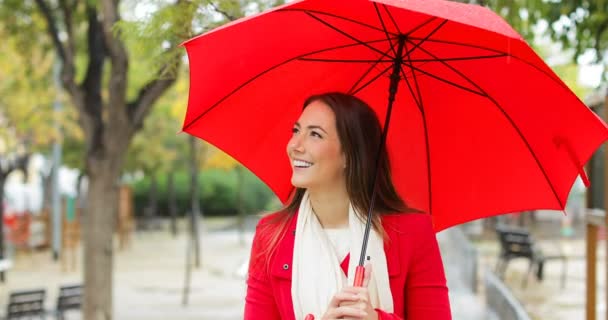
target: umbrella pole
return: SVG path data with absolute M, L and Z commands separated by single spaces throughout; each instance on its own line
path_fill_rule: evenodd
M 381 136 L 381 140 L 376 158 L 376 165 L 373 183 L 373 189 L 370 204 L 368 211 L 366 225 L 359 263 L 355 271 L 354 286 L 363 286 L 364 272 L 365 270 L 364 265 L 366 257 L 366 252 L 372 221 L 372 213 L 374 208 L 377 191 L 377 177 L 381 160 L 382 151 L 386 144 L 386 140 L 390 122 L 393 104 L 398 89 L 398 85 L 401 78 L 400 75 L 401 65 L 403 61 L 402 55 L 406 39 L 406 35 L 400 35 L 398 39 L 398 46 L 397 53 L 394 59 L 392 71 L 390 78 L 388 105 L 385 119 L 383 132 Z

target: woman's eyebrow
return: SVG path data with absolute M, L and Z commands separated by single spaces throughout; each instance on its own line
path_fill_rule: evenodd
M 327 134 L 327 131 L 322 128 L 321 126 L 317 125 L 310 125 L 305 128 L 309 129 L 318 129 L 322 131 Z M 301 126 L 299 122 L 295 122 L 294 126 L 300 128 Z
M 327 134 L 327 133 L 321 126 L 315 125 L 310 125 L 306 127 L 309 129 L 318 129 L 322 131 Z

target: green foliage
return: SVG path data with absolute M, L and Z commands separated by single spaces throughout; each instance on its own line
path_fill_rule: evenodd
M 134 99 L 138 93 L 137 90 L 152 79 L 174 77 L 178 70 L 177 57 L 184 55 L 184 49 L 178 45 L 183 41 L 193 36 L 187 28 L 183 28 L 191 23 L 192 16 L 184 12 L 196 12 L 203 1 L 197 0 L 193 1 L 182 1 L 177 3 L 156 1 L 136 1 L 128 3 L 136 7 L 141 4 L 154 7 L 154 11 L 144 17 L 135 17 L 131 20 L 121 20 L 114 26 L 114 30 L 124 42 L 129 54 L 129 58 L 133 63 L 130 67 L 128 82 L 130 83 L 127 94 L 129 99 Z M 204 23 L 208 18 L 197 15 L 194 19 Z
M 205 215 L 215 216 L 222 215 L 234 215 L 238 214 L 237 189 L 237 174 L 235 170 L 227 171 L 219 169 L 210 169 L 202 172 L 199 176 L 201 207 Z M 276 207 L 276 198 L 267 186 L 247 170 L 243 179 L 243 208 L 246 213 L 256 213 Z M 175 191 L 179 214 L 183 215 L 191 208 L 189 190 L 190 178 L 187 172 L 178 170 L 175 174 Z M 135 215 L 141 215 L 147 205 L 150 179 L 146 178 L 137 182 L 133 185 L 134 189 Z M 159 215 L 168 215 L 168 205 L 167 176 L 158 176 Z
M 5 122 L 0 129 L 0 137 L 9 150 L 15 144 L 25 143 L 29 152 L 48 152 L 51 143 L 57 139 L 61 141 L 69 140 L 71 146 L 76 146 L 82 139 L 82 132 L 77 124 L 75 111 L 67 106 L 62 108 L 59 112 L 55 112 L 53 105 L 57 99 L 63 105 L 69 105 L 69 101 L 55 85 L 53 81 L 53 75 L 56 61 L 53 52 L 37 47 L 28 48 L 26 56 L 24 52 L 22 36 L 9 33 L 13 27 L 0 23 L 0 35 L 4 41 L 0 45 L 0 111 L 0 115 Z M 68 148 L 66 152 L 70 161 L 72 148 Z M 77 163 L 68 162 L 71 166 Z M 29 41 L 37 41 L 38 37 Z M 61 129 L 57 130 L 56 123 Z
M 592 50 L 596 57 L 596 62 L 604 64 L 605 70 L 608 63 L 605 59 L 608 48 L 608 0 L 562 0 L 558 1 L 552 0 L 460 0 L 460 2 L 476 3 L 487 6 L 504 17 L 513 27 L 530 41 L 534 39 L 533 27 L 541 22 L 546 22 L 549 26 L 545 32 L 555 41 L 561 43 L 564 49 L 574 49 L 573 61 L 576 62 L 578 58 L 588 50 Z

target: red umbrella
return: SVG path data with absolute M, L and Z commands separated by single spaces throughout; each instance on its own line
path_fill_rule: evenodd
M 608 137 L 607 126 L 581 102 L 517 33 L 503 19 L 485 7 L 438 0 L 349 0 L 306 0 L 288 4 L 226 25 L 185 43 L 190 63 L 190 97 L 183 130 L 207 141 L 231 155 L 267 183 L 282 201 L 286 201 L 292 189 L 290 182 L 291 171 L 285 149 L 293 124 L 301 112 L 303 100 L 312 94 L 334 91 L 354 93 L 373 107 L 383 120 L 393 105 L 387 144 L 392 165 L 393 179 L 400 194 L 409 205 L 431 213 L 436 231 L 464 222 L 497 214 L 542 208 L 563 210 L 570 190 L 578 174 L 584 177 L 583 165 Z

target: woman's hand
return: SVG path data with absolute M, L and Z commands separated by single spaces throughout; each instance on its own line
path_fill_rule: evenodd
M 359 296 L 351 292 L 347 292 L 343 290 L 335 295 L 332 299 L 325 313 L 321 319 L 324 320 L 345 319 L 362 320 L 367 319 L 368 314 L 363 310 L 356 305 L 359 299 Z
M 336 294 L 331 301 L 327 311 L 322 319 L 342 319 L 365 320 L 377 320 L 378 316 L 370 301 L 368 288 L 367 287 L 371 274 L 371 266 L 369 263 L 365 268 L 363 287 L 354 287 L 352 286 L 344 287 L 342 291 Z

